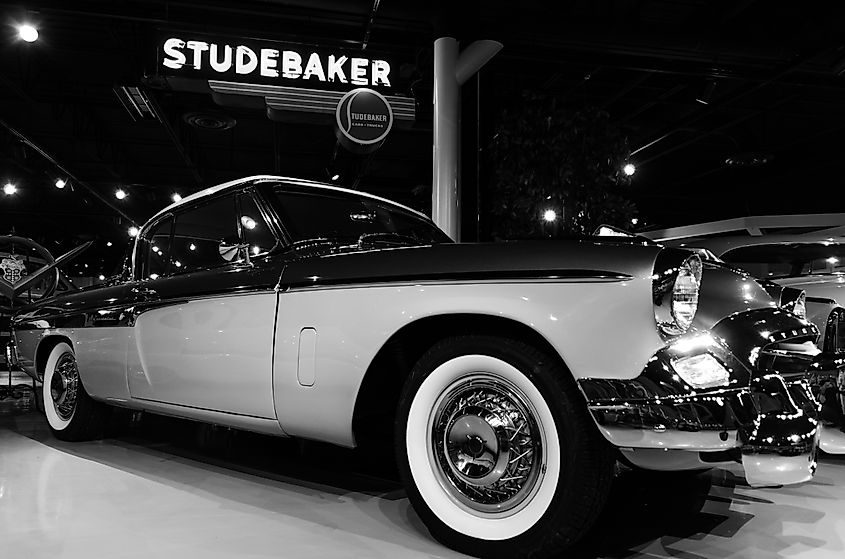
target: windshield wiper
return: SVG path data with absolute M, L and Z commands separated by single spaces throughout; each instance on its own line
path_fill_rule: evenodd
M 358 246 L 362 247 L 366 245 L 407 246 L 419 246 L 425 244 L 413 237 L 396 233 L 388 232 L 381 232 L 379 233 L 366 233 L 361 235 L 358 239 Z

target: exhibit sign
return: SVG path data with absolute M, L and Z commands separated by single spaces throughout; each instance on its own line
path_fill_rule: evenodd
M 165 76 L 202 78 L 212 80 L 347 91 L 354 88 L 362 87 L 391 92 L 395 87 L 394 66 L 387 58 L 370 53 L 348 51 L 298 43 L 285 43 L 264 40 L 216 37 L 187 33 L 164 34 L 159 40 L 157 51 L 159 73 Z
M 338 103 L 335 113 L 335 124 L 336 134 L 342 145 L 350 151 L 365 152 L 375 151 L 381 145 L 389 133 L 393 125 L 394 117 L 391 106 L 385 97 L 376 91 L 366 88 L 360 88 L 351 91 L 344 95 Z

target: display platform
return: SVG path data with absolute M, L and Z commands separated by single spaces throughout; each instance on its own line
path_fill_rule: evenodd
M 63 443 L 53 438 L 29 397 L 0 403 L 0 557 L 125 558 L 176 557 L 192 558 L 271 557 L 375 558 L 452 557 L 462 556 L 431 540 L 394 477 L 388 455 L 375 456 L 327 446 L 214 429 L 184 421 L 149 416 L 115 436 L 91 443 Z M 716 469 L 707 474 L 690 477 L 620 471 L 605 513 L 588 539 L 566 557 L 680 557 L 686 559 L 842 558 L 845 528 L 845 458 L 822 456 L 815 481 L 787 488 L 750 489 L 739 476 L 740 468 Z

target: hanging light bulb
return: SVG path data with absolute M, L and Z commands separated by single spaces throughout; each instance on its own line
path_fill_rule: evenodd
M 22 24 L 17 27 L 18 34 L 19 38 L 26 42 L 32 43 L 38 39 L 39 34 L 37 29 L 33 25 L 29 24 Z
M 17 186 L 13 183 L 9 182 L 4 185 L 3 189 L 4 193 L 8 196 L 14 195 L 17 191 Z
M 178 193 L 174 193 L 171 198 L 174 203 L 178 202 L 182 200 L 182 196 Z
M 635 174 L 636 170 L 636 166 L 632 163 L 628 163 L 623 166 L 623 171 L 626 176 L 631 176 Z
M 128 229 L 128 233 L 130 237 L 137 237 L 139 233 L 139 231 L 138 227 L 134 226 L 133 226 Z
M 62 179 L 63 178 L 60 178 L 56 179 L 55 184 L 56 188 L 61 189 L 65 188 L 66 184 L 67 184 L 66 180 Z
M 127 193 L 122 189 L 118 188 L 115 192 L 115 196 L 118 200 L 122 200 L 126 198 L 127 197 Z

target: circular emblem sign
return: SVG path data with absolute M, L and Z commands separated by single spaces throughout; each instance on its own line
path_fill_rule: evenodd
M 339 102 L 336 111 L 336 134 L 343 146 L 351 151 L 362 153 L 367 153 L 378 149 L 392 128 L 393 122 L 393 113 L 390 104 L 380 93 L 366 88 L 359 88 L 346 93 Z

